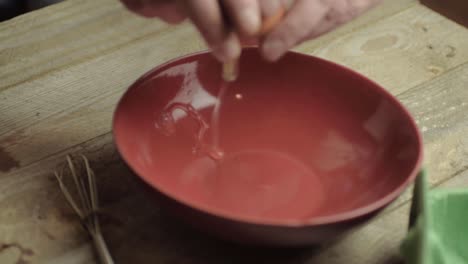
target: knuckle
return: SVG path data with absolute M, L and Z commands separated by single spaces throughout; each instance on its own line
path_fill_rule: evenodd
M 296 21 L 298 20 L 288 20 L 283 23 L 283 24 L 276 37 L 286 44 L 286 46 L 290 46 L 294 45 L 297 41 L 307 35 L 308 31 L 306 27 L 302 26 L 298 23 Z
M 362 8 L 358 2 L 361 1 L 349 0 L 335 0 L 331 2 L 328 11 L 324 19 L 329 23 L 338 24 L 342 24 L 348 21 L 357 16 Z

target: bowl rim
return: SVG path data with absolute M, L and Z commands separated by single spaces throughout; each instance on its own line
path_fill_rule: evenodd
M 416 135 L 416 143 L 418 147 L 417 159 L 405 180 L 396 188 L 383 197 L 369 204 L 347 211 L 336 214 L 325 216 L 312 217 L 303 219 L 265 219 L 261 217 L 256 217 L 241 215 L 217 208 L 201 203 L 196 203 L 185 198 L 179 196 L 170 191 L 163 188 L 154 181 L 150 180 L 134 166 L 128 161 L 130 160 L 120 148 L 118 132 L 116 130 L 116 120 L 123 101 L 131 90 L 135 89 L 154 74 L 168 66 L 185 59 L 192 58 L 203 55 L 210 54 L 211 50 L 202 50 L 176 57 L 154 67 L 142 75 L 133 82 L 121 96 L 115 108 L 112 119 L 112 130 L 113 140 L 117 151 L 124 161 L 141 180 L 165 196 L 183 205 L 206 214 L 231 221 L 256 225 L 286 227 L 296 228 L 310 226 L 336 224 L 354 220 L 365 216 L 382 209 L 396 199 L 416 178 L 422 168 L 424 156 L 422 135 L 415 120 L 406 107 L 393 95 L 379 84 L 355 70 L 326 59 L 307 54 L 294 51 L 289 51 L 285 54 L 291 56 L 296 56 L 315 60 L 333 67 L 340 71 L 346 72 L 369 83 L 372 87 L 401 111 L 410 124 L 412 129 Z M 243 50 L 249 50 L 258 49 L 257 47 L 247 47 Z

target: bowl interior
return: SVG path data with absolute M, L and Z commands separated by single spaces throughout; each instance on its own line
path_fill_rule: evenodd
M 140 177 L 163 193 L 181 202 L 210 213 L 246 221 L 269 223 L 313 222 L 313 219 L 337 219 L 341 216 L 355 216 L 375 210 L 394 199 L 417 172 L 421 158 L 421 141 L 419 133 L 409 114 L 394 98 L 373 82 L 345 68 L 320 59 L 291 52 L 277 63 L 268 63 L 262 60 L 256 49 L 246 49 L 241 57 L 239 79 L 227 86 L 220 102 L 217 96 L 223 84 L 219 65 L 209 53 L 200 53 L 169 62 L 148 73 L 131 86 L 119 103 L 114 118 L 114 133 L 117 146 L 124 159 Z M 203 138 L 205 145 L 211 146 L 217 141 L 224 154 L 222 161 L 216 162 L 205 155 L 192 153 L 199 126 L 196 120 L 204 120 L 209 127 Z M 219 124 L 212 120 L 215 107 L 219 110 Z M 189 111 L 185 108 L 170 107 L 175 105 L 190 107 Z

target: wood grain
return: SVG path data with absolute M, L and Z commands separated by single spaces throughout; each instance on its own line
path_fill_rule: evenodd
M 102 196 L 104 232 L 117 263 L 264 263 L 398 263 L 398 246 L 405 233 L 411 191 L 406 192 L 370 224 L 354 231 L 341 241 L 315 249 L 293 250 L 255 250 L 232 245 L 211 239 L 178 223 L 159 209 L 157 204 L 149 202 L 145 189 L 122 162 L 113 145 L 110 127 L 112 112 L 119 97 L 130 83 L 152 67 L 172 58 L 204 48 L 204 44 L 190 25 L 169 27 L 157 21 L 139 18 L 128 13 L 115 0 L 72 0 L 40 10 L 0 24 L 0 159 L 9 161 L 13 166 L 0 172 L 0 263 L 95 263 L 92 248 L 87 237 L 60 193 L 52 172 L 63 163 L 65 154 L 87 154 L 98 175 L 98 187 Z M 327 35 L 299 46 L 296 50 L 316 55 L 348 66 L 370 77 L 385 86 L 405 104 L 416 118 L 423 132 L 426 152 L 425 163 L 433 186 L 468 186 L 468 91 L 465 86 L 468 81 L 468 30 L 411 0 L 391 1 Z
M 304 47 L 303 51 L 338 62 L 360 72 L 381 84 L 394 94 L 398 94 L 435 77 L 450 69 L 466 62 L 468 57 L 468 50 L 464 43 L 468 43 L 468 30 L 458 25 L 421 5 L 417 5 L 392 16 L 362 28 L 358 31 L 343 34 L 327 44 L 317 48 L 309 49 Z
M 0 237 L 3 241 L 13 239 L 26 248 L 31 248 L 35 253 L 31 260 L 57 261 L 75 253 L 82 259 L 93 259 L 85 236 L 59 192 L 51 172 L 62 163 L 65 153 L 83 153 L 89 156 L 98 175 L 98 184 L 101 191 L 104 211 L 109 215 L 104 227 L 113 252 L 122 263 L 129 263 L 137 259 L 141 264 L 146 259 L 156 259 L 164 263 L 180 262 L 189 263 L 257 263 L 254 261 L 266 261 L 274 263 L 388 263 L 398 259 L 398 246 L 405 233 L 410 196 L 403 196 L 396 202 L 398 206 L 390 207 L 371 224 L 353 232 L 343 240 L 321 249 L 276 253 L 268 251 L 257 253 L 251 258 L 252 250 L 236 247 L 207 238 L 196 232 L 187 230 L 160 211 L 156 204 L 148 204 L 144 189 L 119 158 L 112 143 L 111 135 L 107 134 L 93 140 L 11 173 L 1 179 L 0 196 Z M 468 132 L 468 120 L 465 114 L 468 109 L 468 92 L 465 88 L 468 78 L 468 64 L 444 74 L 431 82 L 411 89 L 399 97 L 410 109 L 423 127 L 427 127 L 424 133 L 427 156 L 425 164 L 429 171 L 432 185 L 468 187 L 468 140 L 465 136 Z M 126 249 L 127 242 L 135 246 L 130 250 Z

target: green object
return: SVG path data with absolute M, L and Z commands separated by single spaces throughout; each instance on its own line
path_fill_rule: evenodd
M 436 189 L 430 190 L 427 181 L 427 175 L 424 170 L 417 178 L 414 190 L 413 201 L 410 214 L 410 228 L 407 236 L 401 246 L 401 252 L 407 264 L 464 264 L 468 263 L 468 189 Z

